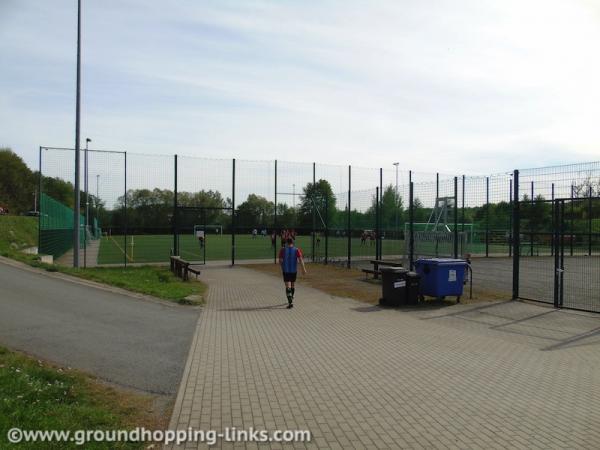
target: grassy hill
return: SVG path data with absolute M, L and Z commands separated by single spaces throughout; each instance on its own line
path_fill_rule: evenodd
M 37 217 L 9 216 L 0 216 L 0 254 L 6 256 L 12 251 L 33 246 L 37 246 L 38 238 L 38 221 Z

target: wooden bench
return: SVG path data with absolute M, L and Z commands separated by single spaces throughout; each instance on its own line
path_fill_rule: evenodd
M 189 281 L 189 273 L 195 274 L 196 278 L 200 275 L 201 271 L 192 267 L 191 268 L 191 263 L 182 259 L 178 256 L 170 256 L 170 268 L 171 272 L 184 281 Z
M 373 275 L 374 279 L 378 279 L 381 273 L 379 269 L 379 266 L 397 267 L 403 267 L 402 263 L 400 262 L 388 260 L 370 260 L 370 262 L 374 267 L 375 268 L 368 273 L 373 273 Z M 369 269 L 365 269 L 362 271 L 364 271 Z
M 378 279 L 378 276 L 382 273 L 378 270 L 368 269 L 363 269 L 365 268 L 361 269 L 365 274 L 365 278 L 368 279 L 368 275 L 371 274 L 372 274 L 374 279 Z

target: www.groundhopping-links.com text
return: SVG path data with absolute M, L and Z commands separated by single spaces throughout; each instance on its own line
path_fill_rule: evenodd
M 27 430 L 19 428 L 13 428 L 8 431 L 7 438 L 10 443 L 16 444 L 24 442 L 69 442 L 79 446 L 92 442 L 154 442 L 167 445 L 172 444 L 180 445 L 187 442 L 204 443 L 210 446 L 215 445 L 218 441 L 229 442 L 254 442 L 258 443 L 275 442 L 287 443 L 294 442 L 311 442 L 311 433 L 307 430 L 277 430 L 270 432 L 266 430 L 250 428 L 246 429 L 238 429 L 234 427 L 226 428 L 220 432 L 213 430 L 198 430 L 191 428 L 180 430 L 148 430 L 142 427 L 129 430 Z

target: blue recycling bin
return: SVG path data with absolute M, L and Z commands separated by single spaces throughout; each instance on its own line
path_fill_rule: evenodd
M 462 297 L 465 277 L 465 273 L 467 269 L 467 263 L 465 260 L 444 258 L 432 258 L 428 259 L 420 259 L 415 262 L 415 270 L 420 276 L 420 294 L 424 296 L 440 297 L 451 296 Z

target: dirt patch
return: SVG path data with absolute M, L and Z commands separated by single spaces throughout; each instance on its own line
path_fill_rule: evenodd
M 298 282 L 320 290 L 334 296 L 356 299 L 371 304 L 378 304 L 382 289 L 380 280 L 373 280 L 370 275 L 367 279 L 360 269 L 353 268 L 349 269 L 337 266 L 308 263 L 307 268 L 307 275 L 298 274 Z M 473 298 L 469 300 L 469 288 L 467 284 L 461 302 L 466 304 L 504 300 L 510 300 L 504 294 L 473 288 Z M 244 267 L 275 276 L 281 277 L 281 270 L 279 264 L 251 264 Z M 455 299 L 451 298 L 441 303 L 448 304 L 455 304 Z M 431 300 L 425 301 L 428 305 Z

